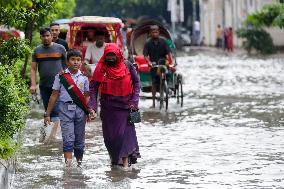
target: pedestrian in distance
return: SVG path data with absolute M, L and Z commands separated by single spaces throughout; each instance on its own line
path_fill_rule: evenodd
M 200 43 L 200 46 L 204 46 L 205 44 L 205 37 L 203 36 Z
M 216 47 L 218 48 L 222 48 L 222 36 L 223 32 L 220 24 L 218 24 L 216 31 Z
M 56 75 L 53 85 L 52 89 L 53 89 L 48 105 L 47 109 L 44 116 L 44 124 L 50 124 L 50 117 L 51 111 L 58 100 L 59 115 L 63 142 L 63 150 L 65 161 L 66 167 L 70 169 L 72 162 L 72 153 L 74 152 L 77 162 L 77 166 L 80 167 L 82 162 L 85 144 L 85 125 L 90 113 L 90 118 L 95 118 L 94 111 L 87 106 L 89 98 L 89 85 L 88 78 L 81 73 L 80 68 L 82 59 L 82 55 L 80 51 L 71 49 L 67 54 L 67 64 L 68 68 L 63 72 Z
M 58 44 L 59 44 L 63 45 L 66 51 L 70 50 L 69 49 L 68 45 L 66 41 L 60 38 L 59 39 L 60 29 L 60 25 L 57 23 L 52 23 L 50 24 L 50 28 L 52 35 L 52 39 L 53 37 L 52 41 Z
M 123 55 L 125 59 L 128 59 L 129 55 L 127 44 L 127 39 L 128 25 L 127 20 L 123 19 L 122 21 L 123 23 L 123 27 L 121 29 L 122 43 Z
M 121 29 L 122 40 L 122 44 L 123 48 L 127 48 L 127 36 L 126 38 L 128 27 L 127 22 L 124 18 L 122 21 L 123 23 L 123 27 Z
M 36 80 L 37 70 L 38 68 L 39 76 L 39 86 L 41 97 L 45 110 L 46 110 L 52 90 L 52 86 L 54 81 L 55 75 L 60 72 L 65 64 L 66 58 L 66 50 L 62 45 L 52 42 L 52 36 L 50 28 L 44 28 L 40 30 L 40 35 L 42 43 L 41 45 L 37 46 L 34 50 L 32 57 L 31 69 L 30 74 L 31 82 L 30 91 L 32 94 L 36 94 L 37 84 Z M 51 119 L 54 123 L 49 139 L 54 141 L 56 134 L 57 128 L 59 125 L 58 111 L 58 107 L 56 104 L 50 113 Z
M 233 52 L 233 31 L 232 27 L 229 27 L 227 37 L 227 41 L 228 45 L 227 43 L 228 50 L 229 52 Z
M 201 35 L 200 28 L 200 23 L 197 19 L 194 23 L 194 30 L 195 44 L 196 46 L 200 46 L 200 33 Z
M 228 50 L 228 37 L 229 29 L 228 28 L 224 28 L 223 35 L 223 49 L 224 51 Z
M 96 112 L 98 104 L 97 101 L 98 94 L 100 94 L 100 102 L 101 108 L 100 115 L 102 122 L 102 126 L 104 142 L 109 154 L 112 166 L 117 166 L 125 170 L 129 170 L 131 165 L 137 162 L 137 160 L 140 156 L 138 143 L 134 124 L 129 122 L 128 118 L 131 110 L 138 109 L 140 86 L 140 81 L 133 65 L 125 60 L 124 60 L 123 55 L 119 47 L 113 43 L 108 43 L 105 48 L 104 53 L 95 70 L 93 77 L 94 82 L 90 84 L 90 107 Z

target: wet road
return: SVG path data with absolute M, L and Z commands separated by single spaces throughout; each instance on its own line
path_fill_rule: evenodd
M 151 105 L 151 100 L 142 100 L 140 104 L 143 115 L 143 122 L 136 126 L 140 150 L 142 157 L 132 172 L 123 172 L 110 168 L 108 155 L 103 143 L 102 133 L 99 122 L 92 123 L 87 125 L 86 150 L 83 171 L 74 170 L 69 173 L 63 172 L 62 150 L 60 141 L 48 144 L 38 143 L 40 119 L 36 118 L 28 119 L 22 146 L 18 159 L 18 169 L 13 182 L 13 188 L 138 188 L 142 189 L 157 188 L 277 188 L 284 188 L 284 120 L 283 116 L 284 108 L 284 61 L 280 59 L 269 59 L 265 60 L 231 56 L 215 56 L 211 54 L 198 54 L 192 56 L 178 57 L 179 67 L 184 73 L 184 108 L 179 107 L 174 99 L 170 100 L 169 109 L 167 113 L 147 108 Z

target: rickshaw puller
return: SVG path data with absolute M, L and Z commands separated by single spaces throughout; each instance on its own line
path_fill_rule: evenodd
M 155 103 L 157 87 L 159 87 L 160 81 L 160 77 L 157 73 L 157 70 L 153 67 L 155 63 L 156 65 L 162 64 L 163 61 L 160 60 L 165 60 L 169 59 L 172 60 L 172 57 L 170 49 L 166 42 L 166 40 L 160 36 L 159 26 L 155 25 L 151 25 L 153 26 L 150 26 L 150 37 L 146 42 L 143 50 L 143 54 L 148 63 L 151 68 L 152 84 L 152 92 L 153 106 L 151 107 L 155 108 Z

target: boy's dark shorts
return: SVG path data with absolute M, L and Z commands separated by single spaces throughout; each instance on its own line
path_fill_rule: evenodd
M 52 93 L 53 89 L 50 87 L 39 86 L 40 90 L 40 92 L 43 103 L 45 110 L 47 109 L 50 97 Z M 53 120 L 54 121 L 60 120 L 59 119 L 59 113 L 58 104 L 56 101 L 56 103 L 50 115 L 50 116 Z

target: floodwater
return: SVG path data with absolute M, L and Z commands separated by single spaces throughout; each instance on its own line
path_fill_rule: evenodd
M 127 188 L 135 189 L 163 188 L 229 188 L 284 188 L 284 73 L 284 61 L 280 59 L 259 59 L 228 55 L 221 55 L 201 53 L 195 55 L 178 57 L 178 67 L 184 77 L 184 106 L 180 107 L 174 98 L 170 100 L 168 112 L 150 109 L 151 100 L 142 100 L 140 104 L 144 122 L 136 125 L 138 140 L 142 157 L 134 167 L 132 171 L 126 172 L 111 168 L 108 155 L 103 142 L 102 133 L 99 121 L 87 124 L 86 151 L 82 170 L 73 169 L 67 173 L 63 168 L 61 140 L 52 143 L 44 144 L 38 142 L 40 125 L 42 125 L 42 121 L 35 112 L 27 122 L 23 138 L 23 146 L 18 156 L 18 164 L 12 188 Z M 41 110 L 39 115 L 43 115 Z

